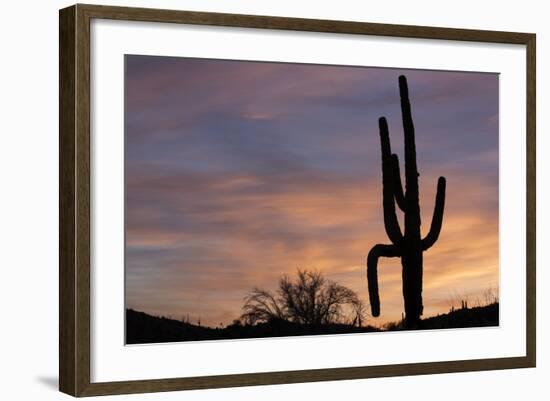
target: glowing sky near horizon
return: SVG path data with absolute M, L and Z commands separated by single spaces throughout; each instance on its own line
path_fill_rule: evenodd
M 423 232 L 429 230 L 438 176 L 447 177 L 447 194 L 443 228 L 438 242 L 424 254 L 424 317 L 447 311 L 453 301 L 467 298 L 471 304 L 483 299 L 486 289 L 498 290 L 498 74 L 391 69 L 140 56 L 126 56 L 125 155 L 126 193 L 126 306 L 152 314 L 181 318 L 185 316 L 211 326 L 229 323 L 240 315 L 244 296 L 253 286 L 274 290 L 281 274 L 293 274 L 297 268 L 320 270 L 330 279 L 353 289 L 368 303 L 365 261 L 370 248 L 377 243 L 389 243 L 382 221 L 381 160 L 377 118 L 387 116 L 393 150 L 399 155 L 403 167 L 403 141 L 397 77 L 407 75 L 415 125 Z M 400 319 L 403 308 L 400 259 L 381 259 L 379 266 L 381 317 L 366 322 L 377 325 Z

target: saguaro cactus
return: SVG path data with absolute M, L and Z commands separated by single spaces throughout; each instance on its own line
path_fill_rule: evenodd
M 403 126 L 404 130 L 405 174 L 405 191 L 402 187 L 398 156 L 391 151 L 387 120 L 383 117 L 379 118 L 379 123 L 382 157 L 383 203 L 385 231 L 392 244 L 377 244 L 370 250 L 367 260 L 367 272 L 369 293 L 372 315 L 376 317 L 380 315 L 380 306 L 377 271 L 378 259 L 382 257 L 400 257 L 402 266 L 402 283 L 405 311 L 405 323 L 407 327 L 417 327 L 423 311 L 422 294 L 423 270 L 423 252 L 430 248 L 438 239 L 442 226 L 445 198 L 446 180 L 443 176 L 438 179 L 436 198 L 431 226 L 427 235 L 422 239 L 421 234 L 421 222 L 419 200 L 418 172 L 416 158 L 415 134 L 409 99 L 407 81 L 405 76 L 399 76 L 399 85 Z M 396 204 L 404 214 L 404 233 L 402 233 L 396 213 Z

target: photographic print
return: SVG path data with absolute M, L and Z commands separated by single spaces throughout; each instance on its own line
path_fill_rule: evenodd
M 391 68 L 125 55 L 125 264 L 126 344 L 132 344 L 313 335 L 335 335 L 402 330 L 452 329 L 499 325 L 499 75 L 495 73 L 400 69 Z

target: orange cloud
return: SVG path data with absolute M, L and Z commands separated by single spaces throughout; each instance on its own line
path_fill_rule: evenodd
M 365 266 L 366 255 L 374 243 L 388 243 L 381 217 L 380 183 L 374 181 L 358 185 L 355 181 L 327 180 L 310 185 L 294 186 L 285 192 L 242 191 L 246 187 L 260 185 L 259 179 L 245 175 L 235 175 L 205 186 L 216 194 L 217 206 L 199 218 L 202 223 L 231 227 L 217 234 L 211 231 L 163 230 L 155 231 L 145 227 L 129 228 L 127 235 L 129 248 L 171 248 L 182 257 L 162 262 L 172 272 L 193 270 L 193 274 L 184 274 L 181 279 L 174 273 L 162 283 L 162 300 L 171 299 L 174 315 L 203 310 L 202 319 L 207 324 L 226 323 L 238 316 L 245 292 L 257 285 L 274 290 L 281 274 L 293 274 L 297 267 L 319 269 L 332 279 L 357 291 L 363 299 L 368 300 Z M 449 299 L 456 293 L 464 293 L 470 300 L 481 296 L 487 288 L 498 285 L 498 213 L 457 202 L 448 201 L 442 233 L 438 242 L 424 256 L 424 298 L 426 315 L 445 312 L 449 307 Z M 399 259 L 385 259 L 380 262 L 379 275 L 382 316 L 371 323 L 382 323 L 399 319 L 403 310 L 401 290 L 401 267 Z M 463 179 L 460 187 L 453 186 L 450 193 L 467 195 L 478 190 L 479 182 Z M 426 216 L 423 231 L 427 231 L 433 203 L 433 190 L 428 190 L 422 198 L 423 211 Z M 129 303 L 139 309 L 141 293 L 133 299 L 130 285 Z M 166 314 L 166 307 L 159 304 L 158 311 L 149 307 L 148 312 Z M 219 310 L 214 307 L 223 294 L 223 308 Z M 185 298 L 195 300 L 186 306 Z
M 372 245 L 388 242 L 382 219 L 380 156 L 376 119 L 387 115 L 394 152 L 402 154 L 403 141 L 396 76 L 405 72 L 409 79 L 417 137 L 423 233 L 429 231 L 438 174 L 446 176 L 448 184 L 444 223 L 439 241 L 425 254 L 424 299 L 426 315 L 446 311 L 454 297 L 480 298 L 488 287 L 498 287 L 498 124 L 498 76 L 491 74 L 285 64 L 136 56 L 126 57 L 125 169 L 126 173 L 126 305 L 151 313 L 178 317 L 187 315 L 213 326 L 238 316 L 246 292 L 254 286 L 275 290 L 280 274 L 292 274 L 297 267 L 322 270 L 328 277 L 351 288 L 368 301 L 365 260 Z M 385 259 L 380 262 L 379 276 L 382 315 L 375 323 L 399 319 L 403 309 L 400 259 Z

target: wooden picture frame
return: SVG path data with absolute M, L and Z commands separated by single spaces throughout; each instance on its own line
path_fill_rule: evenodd
M 59 387 L 62 392 L 75 396 L 87 396 L 243 386 L 369 378 L 395 376 L 534 367 L 536 359 L 535 228 L 535 64 L 535 34 L 337 21 L 163 10 L 89 5 L 80 4 L 60 10 L 59 20 L 60 38 L 60 102 L 59 106 L 60 140 L 60 195 L 59 209 L 60 223 L 59 358 Z M 382 36 L 524 45 L 526 49 L 527 93 L 526 139 L 527 143 L 526 242 L 526 356 L 512 357 L 357 367 L 272 372 L 109 382 L 91 382 L 90 375 L 91 354 L 90 313 L 90 52 L 90 23 L 91 19 L 101 19 L 248 28 Z

